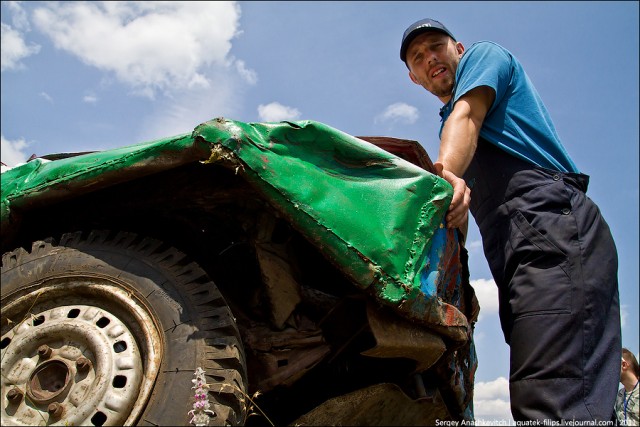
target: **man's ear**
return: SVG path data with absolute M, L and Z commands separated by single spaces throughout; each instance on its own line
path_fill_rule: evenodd
M 456 49 L 458 54 L 461 55 L 464 53 L 465 49 L 464 45 L 460 42 L 457 42 L 456 45 Z
M 412 82 L 418 85 L 420 85 L 420 84 L 414 75 L 410 70 L 409 72 L 409 76 Z

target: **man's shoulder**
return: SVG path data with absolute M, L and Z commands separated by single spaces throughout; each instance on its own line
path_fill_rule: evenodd
M 619 390 L 616 396 L 615 402 L 615 406 L 617 409 L 621 409 L 623 405 L 624 397 L 624 387 L 620 389 Z
M 484 65 L 488 63 L 500 64 L 501 63 L 506 66 L 512 62 L 513 55 L 508 50 L 497 43 L 492 41 L 477 41 L 472 44 L 465 52 L 462 59 L 465 63 L 469 63 L 473 64 L 480 63 Z
M 482 41 L 477 41 L 472 44 L 467 51 L 482 50 L 492 50 L 502 51 L 507 53 L 511 53 L 506 48 L 497 43 L 493 41 L 485 40 L 480 40 Z

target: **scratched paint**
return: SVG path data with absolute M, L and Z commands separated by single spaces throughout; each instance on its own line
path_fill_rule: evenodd
M 442 227 L 445 213 L 452 196 L 451 186 L 444 180 L 372 144 L 317 122 L 309 121 L 271 123 L 246 123 L 220 118 L 198 125 L 192 133 L 49 162 L 37 159 L 2 174 L 0 219 L 4 228 L 15 223 L 18 213 L 35 206 L 69 198 L 191 162 L 213 162 L 233 160 L 238 163 L 238 171 L 268 199 L 310 242 L 314 244 L 362 289 L 407 318 L 435 327 L 454 341 L 468 341 L 470 325 L 460 293 L 462 286 L 469 286 L 461 278 L 463 274 L 456 233 Z
M 469 323 L 459 298 L 463 275 L 456 232 L 441 227 L 452 193 L 450 185 L 440 178 L 373 145 L 320 123 L 309 121 L 270 123 L 247 123 L 218 119 L 202 124 L 195 129 L 194 136 L 213 144 L 220 144 L 230 150 L 247 169 L 247 178 L 263 192 L 308 239 L 315 243 L 350 276 L 357 285 L 408 318 L 433 326 L 441 327 L 443 333 L 456 341 L 465 342 L 469 335 Z M 457 297 L 454 305 L 442 296 Z

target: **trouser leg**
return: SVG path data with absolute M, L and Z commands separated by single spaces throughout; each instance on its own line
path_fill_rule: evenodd
M 611 420 L 619 378 L 621 342 L 617 276 L 617 254 L 609 229 L 596 206 L 580 191 L 566 191 L 561 182 L 544 187 L 544 196 L 536 200 L 524 199 L 514 203 L 511 210 L 508 242 L 505 258 L 505 280 L 499 285 L 509 304 L 509 309 L 500 311 L 510 319 L 502 319 L 511 349 L 510 385 L 512 412 L 515 420 L 545 419 L 558 420 Z

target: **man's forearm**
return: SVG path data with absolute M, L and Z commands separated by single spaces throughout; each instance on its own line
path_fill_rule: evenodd
M 468 167 L 474 155 L 478 140 L 481 123 L 477 123 L 471 114 L 471 109 L 469 104 L 463 100 L 459 100 L 456 107 L 445 123 L 442 131 L 438 161 L 443 164 L 445 170 L 452 172 L 456 176 L 461 177 Z
M 469 166 L 474 156 L 481 127 L 485 116 L 492 101 L 492 90 L 487 87 L 479 87 L 462 97 L 457 101 L 442 130 L 441 141 L 438 159 L 434 165 L 439 174 L 453 186 L 453 196 L 446 217 L 449 227 L 459 228 L 465 236 L 468 223 L 468 213 L 470 202 L 470 191 L 465 181 L 461 178 Z
M 480 86 L 472 90 L 457 100 L 451 113 L 445 123 L 442 131 L 438 162 L 442 163 L 445 169 L 460 177 L 464 174 L 474 156 L 481 128 L 486 115 L 495 98 L 494 90 L 487 86 Z

